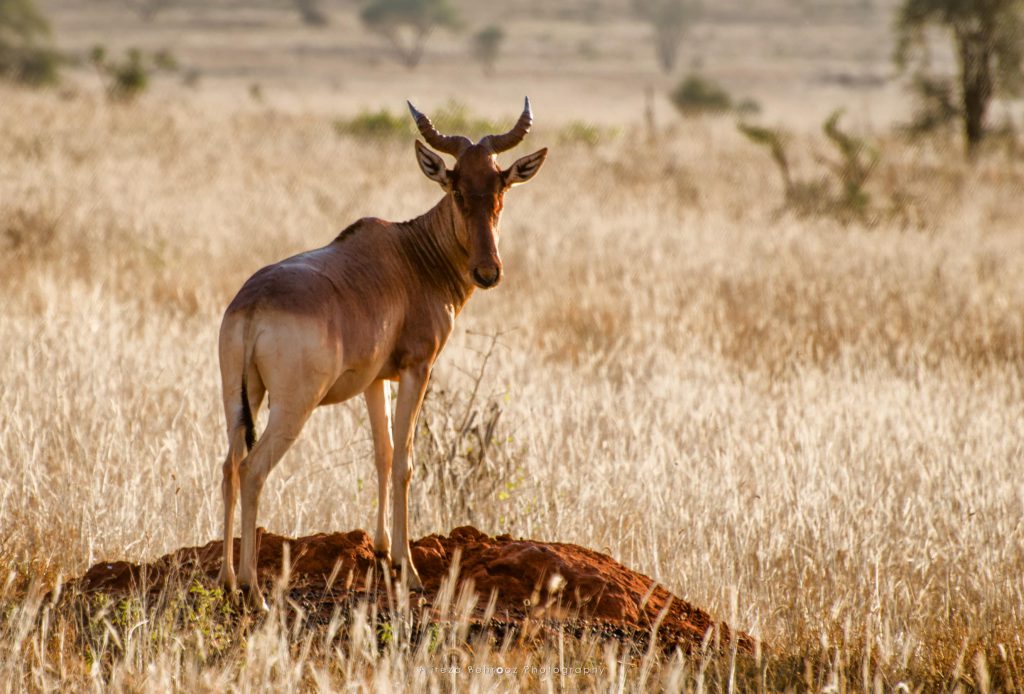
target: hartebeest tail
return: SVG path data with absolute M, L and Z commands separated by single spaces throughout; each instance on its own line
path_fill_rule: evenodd
M 252 322 L 251 318 L 245 322 L 245 326 L 243 331 L 244 339 L 243 354 L 244 354 L 241 372 L 240 385 L 240 407 L 239 422 L 244 428 L 244 436 L 247 451 L 251 451 L 254 447 L 256 441 L 255 424 L 249 399 L 247 381 L 247 373 L 252 359 L 253 341 L 251 331 Z
M 223 397 L 230 449 L 223 466 L 224 552 L 220 580 L 232 589 L 237 582 L 233 560 L 234 508 L 241 491 L 241 554 L 237 579 L 261 607 L 263 603 L 256 581 L 256 519 L 260 493 L 268 475 L 300 433 L 311 412 L 318 406 L 344 401 L 360 393 L 365 396 L 374 446 L 379 500 L 374 548 L 390 560 L 392 545 L 385 514 L 393 478 L 392 520 L 396 561 L 413 588 L 421 585 L 409 548 L 408 495 L 412 471 L 415 424 L 432 367 L 453 328 L 454 320 L 476 288 L 490 288 L 501 282 L 502 265 L 498 250 L 498 226 L 506 190 L 533 177 L 546 159 L 547 149 L 522 157 L 502 171 L 495 156 L 519 144 L 531 128 L 532 114 L 528 99 L 516 124 L 508 133 L 487 136 L 475 144 L 466 137 L 441 135 L 426 116 L 409 106 L 421 134 L 432 147 L 457 159 L 450 170 L 439 155 L 416 140 L 416 157 L 423 174 L 440 185 L 445 194 L 433 208 L 411 222 L 393 223 L 373 218 L 361 219 L 325 246 L 262 268 L 245 283 L 224 313 L 219 344 Z M 258 441 L 255 434 L 255 418 L 266 394 L 271 394 L 267 425 Z M 393 429 L 388 380 L 399 382 Z

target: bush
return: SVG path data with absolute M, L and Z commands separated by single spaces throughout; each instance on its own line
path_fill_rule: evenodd
M 49 22 L 32 0 L 0 0 L 0 77 L 35 86 L 55 83 L 58 79 L 61 57 L 51 45 L 51 32 Z
M 36 46 L 16 48 L 0 45 L 0 76 L 31 86 L 42 86 L 56 84 L 59 79 L 59 70 L 62 59 L 58 52 L 48 48 Z
M 823 132 L 839 155 L 838 160 L 818 158 L 826 168 L 826 173 L 816 178 L 794 179 L 787 150 L 789 138 L 783 131 L 740 123 L 737 128 L 751 141 L 768 149 L 783 181 L 785 193 L 785 206 L 800 216 L 832 216 L 845 223 L 852 221 L 868 221 L 874 211 L 866 187 L 867 181 L 876 168 L 880 158 L 879 152 L 863 140 L 841 130 L 838 123 L 843 113 L 839 110 L 830 115 L 823 125 Z
M 124 101 L 131 101 L 148 89 L 153 73 L 159 71 L 176 71 L 179 65 L 173 56 L 167 50 L 148 54 L 138 49 L 129 49 L 121 60 L 113 60 L 108 57 L 106 50 L 103 46 L 95 46 L 91 52 L 90 60 L 105 83 L 106 91 L 109 98 Z
M 335 120 L 334 126 L 337 134 L 365 138 L 374 138 L 409 137 L 414 133 L 411 119 L 405 115 L 394 115 L 389 109 L 383 108 L 376 111 L 363 111 L 351 118 L 340 118 Z
M 379 138 L 401 137 L 408 138 L 416 133 L 415 123 L 405 110 L 396 115 L 386 107 L 375 111 L 366 110 L 353 117 L 336 119 L 334 125 L 336 132 L 341 135 L 358 137 Z M 503 132 L 509 128 L 492 120 L 474 115 L 463 103 L 453 100 L 449 101 L 429 115 L 433 124 L 441 133 L 464 135 L 474 140 L 495 132 Z
M 720 85 L 708 79 L 692 73 L 682 81 L 670 95 L 671 101 L 684 116 L 698 115 L 704 113 L 718 113 L 730 111 L 733 107 L 733 100 L 727 91 Z

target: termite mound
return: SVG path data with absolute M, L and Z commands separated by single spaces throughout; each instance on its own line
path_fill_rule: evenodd
M 692 652 L 710 639 L 721 645 L 734 644 L 740 651 L 753 652 L 755 640 L 714 619 L 706 612 L 677 597 L 645 575 L 633 571 L 608 556 L 573 544 L 516 539 L 508 535 L 490 536 L 466 525 L 452 530 L 447 536 L 430 535 L 412 543 L 413 558 L 424 584 L 424 593 L 411 593 L 414 615 L 441 616 L 444 586 L 454 577 L 457 584 L 448 590 L 448 599 L 470 589 L 477 596 L 468 617 L 477 627 L 524 633 L 557 627 L 647 643 L 656 632 L 659 647 Z M 371 538 L 363 529 L 346 532 L 291 538 L 261 531 L 259 546 L 259 573 L 269 590 L 275 583 L 315 621 L 327 621 L 339 606 L 350 607 L 362 600 L 376 603 L 384 611 L 392 604 L 396 578 L 385 574 L 374 552 Z M 201 580 L 214 587 L 223 551 L 220 540 L 202 546 L 177 550 L 147 565 L 118 561 L 98 563 L 66 586 L 64 591 L 118 595 L 161 592 L 171 579 Z

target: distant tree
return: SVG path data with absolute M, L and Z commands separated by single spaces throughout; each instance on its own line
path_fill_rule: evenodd
M 174 0 L 126 0 L 127 4 L 134 9 L 141 19 L 147 22 L 153 21 L 157 14 L 171 6 Z
M 56 81 L 60 57 L 51 45 L 51 29 L 48 21 L 33 0 L 0 0 L 0 76 L 30 84 L 40 85 Z
M 985 135 L 986 116 L 992 99 L 1000 92 L 1009 95 L 1018 93 L 1023 78 L 1022 67 L 1024 60 L 1024 0 L 904 0 L 897 18 L 898 41 L 895 59 L 900 70 L 909 71 L 916 56 L 922 60 L 917 66 L 919 73 L 927 69 L 927 29 L 934 26 L 949 32 L 957 59 L 959 108 L 968 154 L 973 154 Z
M 671 73 L 677 62 L 678 49 L 687 30 L 694 20 L 699 10 L 698 0 L 632 0 L 633 12 L 640 18 L 651 25 L 656 56 L 660 66 L 665 73 Z
M 477 32 L 472 38 L 472 52 L 475 59 L 483 66 L 485 74 L 489 75 L 493 74 L 495 65 L 503 42 L 505 38 L 505 32 L 500 26 L 490 25 Z
M 329 17 L 323 10 L 321 6 L 320 0 L 292 0 L 292 4 L 298 12 L 304 24 L 311 26 L 318 27 L 329 25 Z
M 437 27 L 456 28 L 459 24 L 458 12 L 449 0 L 372 0 L 362 11 L 361 17 L 366 27 L 387 39 L 392 45 L 400 62 L 410 69 L 415 68 L 421 61 L 427 39 Z

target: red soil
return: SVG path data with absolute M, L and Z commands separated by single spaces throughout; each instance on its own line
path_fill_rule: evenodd
M 638 636 L 645 640 L 664 611 L 657 636 L 662 647 L 694 650 L 713 627 L 719 628 L 719 643 L 728 643 L 732 632 L 727 625 L 715 622 L 708 614 L 678 598 L 646 576 L 630 570 L 609 557 L 573 544 L 516 540 L 507 535 L 492 538 L 469 526 L 454 529 L 449 536 L 430 535 L 413 543 L 412 554 L 425 588 L 420 608 L 432 609 L 457 553 L 460 557 L 459 585 L 470 580 L 480 598 L 472 617 L 481 620 L 490 595 L 497 592 L 492 621 L 519 629 L 526 623 L 563 622 L 623 638 Z M 289 545 L 291 567 L 287 587 L 290 597 L 321 610 L 362 597 L 387 605 L 385 589 L 379 586 L 380 570 L 369 535 L 360 529 L 346 533 L 321 534 L 295 539 L 262 532 L 259 548 L 258 568 L 261 581 L 272 581 L 281 574 L 285 544 Z M 219 570 L 222 544 L 216 540 L 201 547 L 181 549 L 146 565 L 117 562 L 97 564 L 69 587 L 86 592 L 128 593 L 145 585 L 148 591 L 159 591 L 170 577 L 204 573 L 212 582 Z M 742 651 L 753 650 L 753 640 L 746 634 L 736 633 Z

